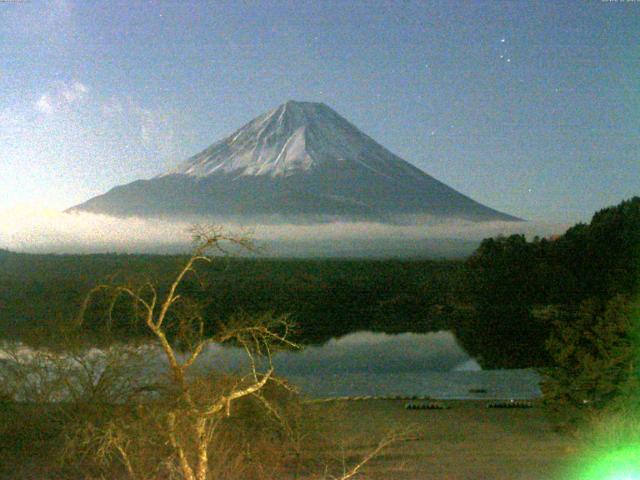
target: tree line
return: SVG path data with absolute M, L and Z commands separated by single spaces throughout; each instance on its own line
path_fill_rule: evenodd
M 296 326 L 291 338 L 300 343 L 320 343 L 328 339 L 361 329 L 384 331 L 389 333 L 406 331 L 427 332 L 450 328 L 457 287 L 463 268 L 462 261 L 418 260 L 269 259 L 257 258 L 227 258 L 201 267 L 198 278 L 186 278 L 181 287 L 202 304 L 208 317 L 219 321 L 241 312 L 251 315 L 271 312 L 276 315 L 287 314 Z M 28 331 L 48 327 L 51 323 L 64 322 L 76 315 L 86 293 L 98 283 L 123 284 L 138 284 L 150 278 L 157 282 L 160 291 L 166 290 L 175 271 L 185 260 L 186 256 L 108 254 L 94 255 L 32 255 L 7 252 L 0 256 L 0 336 L 14 338 L 27 336 Z M 129 322 L 130 306 L 123 304 L 117 306 L 111 318 L 112 333 L 118 333 L 121 338 L 132 338 L 146 331 L 135 331 Z M 87 328 L 103 326 L 109 299 L 104 295 L 98 297 L 87 314 Z M 214 329 L 217 322 L 212 320 L 208 325 Z
M 475 315 L 463 319 L 457 330 L 458 337 L 469 353 L 477 356 L 483 365 L 492 367 L 541 366 L 546 379 L 542 386 L 545 397 L 551 408 L 562 412 L 563 417 L 572 421 L 580 417 L 584 411 L 601 409 L 622 398 L 627 398 L 637 389 L 639 332 L 638 288 L 640 284 L 640 197 L 634 197 L 617 205 L 597 211 L 589 224 L 577 224 L 558 237 L 528 241 L 521 235 L 486 239 L 466 262 L 465 289 L 475 309 Z

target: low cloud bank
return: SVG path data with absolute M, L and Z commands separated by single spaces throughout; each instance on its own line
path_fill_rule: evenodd
M 431 219 L 417 225 L 396 225 L 368 222 L 335 222 L 311 225 L 289 224 L 243 224 L 226 222 L 225 227 L 232 231 L 248 231 L 256 241 L 267 246 L 266 254 L 297 256 L 343 254 L 355 254 L 359 251 L 375 253 L 376 249 L 385 254 L 393 254 L 394 248 L 398 246 L 398 254 L 417 254 L 423 247 L 439 245 L 445 247 L 454 245 L 467 250 L 484 238 L 500 235 L 523 234 L 530 238 L 536 235 L 546 237 L 564 232 L 569 225 L 546 224 L 531 222 L 488 222 L 446 221 Z M 191 243 L 190 229 L 195 221 L 131 218 L 126 219 L 88 213 L 69 213 L 37 208 L 24 208 L 1 212 L 0 247 L 20 252 L 85 253 L 117 252 L 130 253 L 168 253 L 189 251 Z M 201 219 L 199 223 L 207 223 L 206 219 Z

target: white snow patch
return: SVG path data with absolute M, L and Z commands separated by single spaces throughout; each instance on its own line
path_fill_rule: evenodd
M 283 105 L 255 119 L 224 139 L 214 144 L 164 175 L 179 174 L 202 177 L 223 173 L 233 173 L 239 176 L 252 175 L 285 176 L 298 172 L 306 172 L 318 165 L 333 162 L 339 168 L 349 163 L 361 165 L 376 174 L 392 179 L 402 176 L 420 177 L 424 174 L 384 148 L 324 104 L 300 102 L 288 102 Z

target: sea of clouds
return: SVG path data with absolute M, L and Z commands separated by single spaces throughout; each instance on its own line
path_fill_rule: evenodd
M 483 222 L 426 220 L 419 224 L 398 225 L 369 222 L 342 222 L 336 221 L 310 225 L 285 223 L 244 224 L 228 222 L 223 225 L 228 231 L 248 233 L 260 245 L 267 246 L 262 252 L 267 255 L 289 255 L 298 256 L 342 254 L 357 255 L 358 251 L 373 253 L 378 250 L 384 254 L 392 254 L 394 246 L 398 245 L 398 253 L 417 254 L 421 249 L 441 245 L 441 253 L 448 251 L 444 247 L 453 245 L 468 250 L 485 238 L 500 235 L 523 234 L 530 238 L 534 236 L 546 237 L 564 232 L 568 225 L 548 224 L 533 222 Z M 187 252 L 192 244 L 192 228 L 195 223 L 219 223 L 208 219 L 165 219 L 121 218 L 89 213 L 65 213 L 50 209 L 30 207 L 8 210 L 0 213 L 0 248 L 21 252 L 40 253 L 94 253 L 111 252 L 134 253 L 164 253 Z

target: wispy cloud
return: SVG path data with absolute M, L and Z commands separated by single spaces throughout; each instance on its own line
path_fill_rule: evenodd
M 53 104 L 50 94 L 44 92 L 35 104 L 36 109 L 43 113 L 48 114 L 53 113 Z
M 126 124 L 128 134 L 124 143 L 137 143 L 143 148 L 151 153 L 157 158 L 171 158 L 174 164 L 182 160 L 185 153 L 182 146 L 184 137 L 190 137 L 192 130 L 187 127 L 188 119 L 186 115 L 178 111 L 157 106 L 144 106 L 130 98 L 121 98 L 113 96 L 100 101 L 100 112 L 106 122 Z
M 39 92 L 32 92 L 29 102 L 15 102 L 0 106 L 0 191 L 4 192 L 0 200 L 0 209 L 18 203 L 39 201 L 59 207 L 68 206 L 100 193 L 116 185 L 129 182 L 138 178 L 148 178 L 161 173 L 193 153 L 188 147 L 193 141 L 194 130 L 189 114 L 164 105 L 154 104 L 144 105 L 140 99 L 120 95 L 108 96 L 82 78 L 71 78 L 43 85 Z
M 41 94 L 34 105 L 36 109 L 42 113 L 49 115 L 55 112 L 64 110 L 76 104 L 84 102 L 87 98 L 89 88 L 84 84 L 76 79 L 69 82 L 58 82 L 49 90 Z
M 124 110 L 124 105 L 121 99 L 115 97 L 111 97 L 111 98 L 104 100 L 101 105 L 101 113 L 107 118 L 113 118 L 123 114 Z
M 177 129 L 180 126 L 184 127 L 186 120 L 179 112 L 160 108 L 144 108 L 138 105 L 132 104 L 131 109 L 136 118 L 139 123 L 140 140 L 145 147 L 162 157 L 173 159 L 175 163 L 184 153 L 180 144 L 179 137 L 189 135 L 190 131 L 187 129 L 179 133 Z

